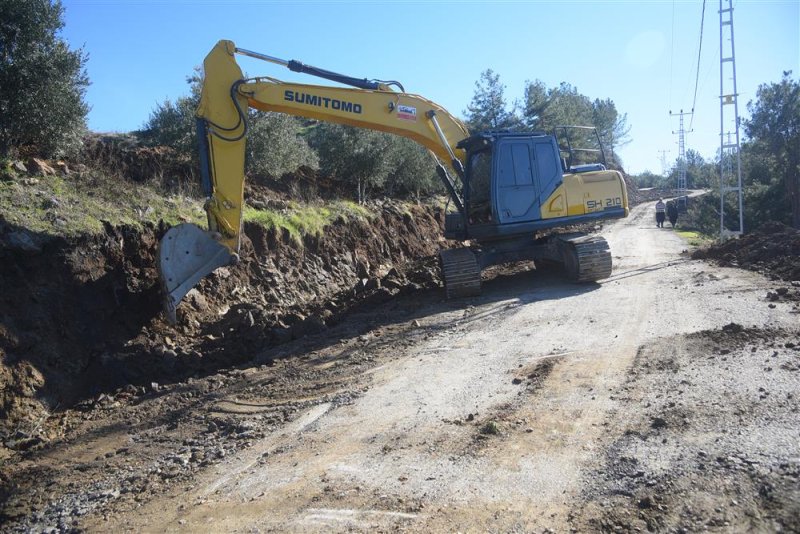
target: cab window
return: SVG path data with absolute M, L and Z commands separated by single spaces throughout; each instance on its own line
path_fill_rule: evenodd
M 490 189 L 491 185 L 492 157 L 491 150 L 484 150 L 474 153 L 470 156 L 468 173 L 469 175 L 469 219 L 472 224 L 477 224 L 491 221 Z

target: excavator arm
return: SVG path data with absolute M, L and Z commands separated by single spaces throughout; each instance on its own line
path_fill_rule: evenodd
M 204 60 L 204 77 L 200 102 L 197 112 L 198 135 L 202 184 L 207 200 L 205 206 L 208 218 L 208 232 L 190 224 L 183 224 L 170 229 L 161 241 L 159 268 L 165 298 L 164 307 L 168 320 L 175 322 L 177 304 L 198 281 L 218 268 L 238 261 L 243 207 L 245 148 L 247 133 L 247 111 L 249 107 L 395 134 L 411 139 L 428 149 L 437 160 L 437 171 L 458 210 L 464 213 L 464 205 L 453 179 L 440 162 L 447 162 L 459 179 L 464 180 L 465 151 L 455 145 L 470 135 L 464 124 L 440 106 L 420 96 L 392 90 L 389 85 L 398 83 L 362 80 L 307 66 L 295 61 L 286 61 L 236 48 L 233 42 L 223 40 L 217 44 Z M 349 88 L 288 83 L 269 77 L 245 79 L 235 59 L 237 53 L 281 64 L 297 72 L 304 72 L 355 87 Z

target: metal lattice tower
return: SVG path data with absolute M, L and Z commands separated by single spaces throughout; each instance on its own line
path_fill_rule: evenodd
M 659 151 L 660 155 L 660 161 L 662 169 L 662 175 L 667 175 L 668 168 L 667 165 L 667 160 L 666 155 L 670 152 L 667 150 L 661 150 Z
M 732 0 L 727 0 L 727 8 L 723 8 L 724 0 L 720 0 L 720 178 L 720 238 L 724 239 L 728 237 L 741 235 L 744 231 L 743 220 L 743 202 L 740 153 L 740 139 L 738 98 L 736 75 Z M 738 218 L 726 213 L 726 197 L 736 196 L 735 204 L 738 208 Z M 725 28 L 728 28 L 729 46 L 725 47 Z M 734 130 L 726 132 L 726 127 Z M 729 76 L 726 80 L 726 72 Z M 727 107 L 732 105 L 732 109 Z
M 684 125 L 684 116 L 688 115 L 692 115 L 694 110 L 690 112 L 684 112 L 681 109 L 679 113 L 672 113 L 670 110 L 670 116 L 675 115 L 679 116 L 679 128 L 677 132 L 673 130 L 672 134 L 678 134 L 679 138 L 678 144 L 679 148 L 678 159 L 678 178 L 676 190 L 678 206 L 681 210 L 686 207 L 687 195 L 687 187 L 686 172 L 687 168 L 685 150 L 685 133 L 689 133 L 693 130 L 685 130 Z

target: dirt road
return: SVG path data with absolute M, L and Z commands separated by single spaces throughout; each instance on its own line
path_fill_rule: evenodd
M 64 443 L 28 457 L 7 474 L 18 492 L 3 507 L 9 530 L 78 528 L 93 531 L 430 531 L 701 530 L 797 530 L 800 513 L 800 347 L 798 307 L 790 302 L 766 302 L 765 293 L 781 285 L 750 272 L 720 268 L 688 259 L 685 243 L 670 230 L 656 228 L 646 205 L 638 207 L 630 217 L 603 229 L 616 261 L 612 277 L 601 284 L 577 285 L 531 271 L 499 276 L 485 284 L 484 295 L 467 303 L 446 303 L 437 292 L 398 301 L 383 310 L 355 316 L 324 337 L 294 343 L 277 352 L 254 355 L 253 365 L 161 390 L 135 402 L 121 402 L 64 418 L 72 436 Z

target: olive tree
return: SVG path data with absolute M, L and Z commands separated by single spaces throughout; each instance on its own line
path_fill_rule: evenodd
M 404 196 L 409 195 L 416 198 L 434 192 L 439 192 L 443 190 L 441 182 L 436 173 L 436 161 L 429 151 L 413 141 L 400 137 L 394 137 L 391 153 L 392 168 L 389 174 L 385 189 L 388 196 Z
M 0 0 L 0 157 L 7 157 L 14 151 L 23 148 L 43 156 L 57 156 L 77 148 L 85 126 L 85 119 L 89 109 L 84 99 L 89 82 L 84 66 L 88 58 L 82 49 L 72 50 L 58 34 L 64 25 L 63 19 L 64 9 L 59 0 Z
M 763 84 L 758 88 L 756 100 L 748 103 L 748 110 L 752 117 L 745 122 L 745 130 L 748 140 L 750 157 L 761 161 L 764 166 L 768 167 L 783 189 L 791 207 L 787 218 L 794 228 L 800 228 L 800 82 L 792 79 L 790 71 L 784 73 L 780 83 Z
M 312 144 L 317 151 L 320 161 L 320 170 L 333 179 L 355 186 L 356 199 L 362 204 L 372 192 L 383 187 L 393 168 L 392 159 L 389 155 L 393 144 L 393 136 L 375 131 L 337 124 L 321 123 L 315 128 L 312 135 Z

